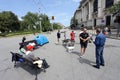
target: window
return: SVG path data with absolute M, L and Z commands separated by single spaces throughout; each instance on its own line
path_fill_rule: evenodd
M 110 26 L 111 20 L 111 16 L 109 15 L 110 16 L 106 16 L 106 26 Z
M 105 3 L 106 8 L 108 8 L 112 6 L 114 2 L 114 0 L 106 0 L 106 5 Z
M 94 0 L 93 6 L 94 6 L 93 10 L 94 9 L 93 11 L 95 12 L 98 11 L 98 0 Z

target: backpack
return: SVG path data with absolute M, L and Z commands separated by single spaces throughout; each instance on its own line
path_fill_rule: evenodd
M 43 59 L 43 65 L 42 63 L 43 67 L 44 69 L 45 67 L 45 69 L 49 67 L 49 66 L 45 59 Z

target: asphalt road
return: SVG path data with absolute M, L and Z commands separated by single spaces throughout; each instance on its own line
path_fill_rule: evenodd
M 91 66 L 94 64 L 95 64 L 95 48 L 94 44 L 90 43 L 89 44 L 85 54 L 81 59 L 79 56 L 80 50 L 79 39 L 78 37 L 79 31 L 76 31 L 76 37 L 75 48 L 72 53 L 68 53 L 66 50 L 66 49 L 62 44 L 62 42 L 61 41 L 59 45 L 56 44 L 57 41 L 56 36 L 56 32 L 58 31 L 55 31 L 50 34 L 45 34 L 49 40 L 49 42 L 50 43 L 46 44 L 38 49 L 33 51 L 34 55 L 41 58 L 42 60 L 44 57 L 50 66 L 46 71 L 47 72 L 43 72 L 41 71 L 38 75 L 38 80 L 119 80 L 120 78 L 120 40 L 111 39 L 107 39 L 107 40 L 104 52 L 105 64 L 105 66 L 100 68 L 101 69 L 97 69 Z M 11 61 L 11 56 L 10 51 L 17 52 L 18 52 L 19 45 L 19 41 L 20 43 L 23 36 L 15 36 L 17 37 L 0 38 L 0 61 L 0 80 L 34 80 L 35 78 L 35 71 L 30 67 L 26 65 L 22 64 L 18 64 L 16 68 L 14 68 L 14 64 Z M 34 35 L 27 35 L 27 40 L 31 40 L 34 39 Z M 69 38 L 69 34 L 70 32 L 68 29 L 67 31 L 67 38 Z M 62 32 L 61 37 L 62 37 L 61 40 L 62 40 L 64 36 Z

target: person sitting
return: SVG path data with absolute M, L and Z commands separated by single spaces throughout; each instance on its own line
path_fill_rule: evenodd
M 32 52 L 33 49 L 28 50 L 25 46 L 21 45 L 19 49 L 19 54 L 23 56 L 25 58 L 31 61 L 38 59 L 36 58 L 35 58 L 34 54 Z
M 32 62 L 34 63 L 32 64 L 37 64 L 38 67 L 41 68 L 43 63 L 43 62 L 44 61 L 39 58 L 34 56 L 33 52 L 32 54 L 32 48 L 30 52 L 30 50 L 26 50 L 26 49 L 22 44 L 19 49 L 19 54 L 23 56 L 22 57 Z
M 24 43 L 26 39 L 25 35 L 22 39 L 22 43 Z

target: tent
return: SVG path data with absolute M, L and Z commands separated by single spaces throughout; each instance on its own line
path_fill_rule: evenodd
M 43 45 L 49 42 L 46 36 L 45 36 L 41 34 L 39 36 L 38 34 L 35 38 L 36 41 L 38 45 L 42 46 Z

